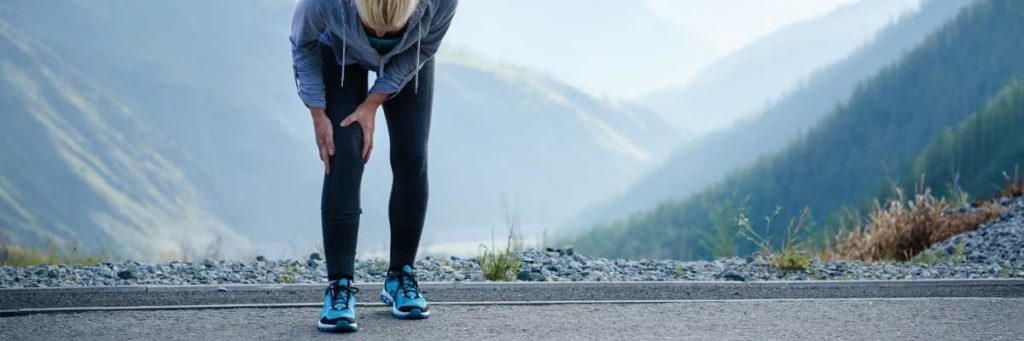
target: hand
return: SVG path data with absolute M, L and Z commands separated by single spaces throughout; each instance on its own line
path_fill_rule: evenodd
M 325 174 L 330 174 L 330 157 L 335 153 L 335 146 L 333 142 L 333 127 L 324 109 L 316 108 L 310 108 L 311 114 L 313 121 L 316 140 L 319 152 L 320 158 L 324 164 Z
M 364 163 L 368 162 L 373 146 L 373 141 L 374 125 L 377 109 L 383 101 L 383 95 L 375 94 L 371 94 L 366 100 L 357 107 L 355 111 L 343 120 L 340 124 L 341 127 L 347 127 L 353 123 L 359 123 L 363 134 L 363 141 L 362 158 Z

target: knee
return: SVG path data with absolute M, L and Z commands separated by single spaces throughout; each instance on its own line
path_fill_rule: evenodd
M 362 212 L 359 207 L 349 207 L 326 205 L 322 205 L 321 209 L 322 217 L 325 223 L 330 224 L 358 224 L 360 216 Z
M 427 167 L 427 160 L 424 154 L 424 157 L 408 158 L 392 158 L 392 169 L 393 175 L 396 181 L 411 179 L 418 179 L 426 177 Z

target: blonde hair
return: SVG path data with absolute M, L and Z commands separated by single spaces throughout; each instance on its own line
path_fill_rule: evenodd
M 392 31 L 401 29 L 408 21 L 420 0 L 355 0 L 360 18 L 363 22 L 372 29 L 384 31 Z

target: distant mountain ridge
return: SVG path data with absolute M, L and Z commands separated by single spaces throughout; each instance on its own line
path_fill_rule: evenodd
M 96 168 L 146 159 L 145 154 L 161 161 L 103 175 L 112 181 L 123 181 L 124 194 L 113 204 L 70 206 L 68 211 L 53 211 L 46 206 L 56 198 L 92 195 L 88 186 L 54 187 L 17 174 L 45 173 L 39 168 L 51 166 L 65 178 L 89 177 L 82 168 L 43 160 L 56 146 L 30 143 L 58 133 L 46 127 L 27 129 L 33 106 L 13 98 L 0 133 L 10 139 L 0 150 L 18 155 L 0 171 L 0 213 L 14 217 L 0 225 L 0 231 L 16 242 L 46 248 L 45 237 L 66 232 L 68 242 L 82 241 L 87 246 L 122 249 L 122 241 L 103 229 L 116 225 L 106 220 L 84 224 L 90 216 L 107 215 L 127 206 L 150 210 L 145 219 L 125 219 L 120 225 L 152 232 L 153 238 L 138 246 L 197 240 L 213 243 L 210 236 L 222 233 L 224 248 L 242 245 L 234 237 L 251 240 L 255 251 L 278 257 L 308 251 L 321 242 L 319 204 L 322 175 L 308 114 L 296 97 L 287 35 L 294 1 L 266 0 L 244 2 L 69 0 L 43 2 L 16 0 L 0 3 L 0 18 L 22 34 L 25 42 L 51 50 L 66 70 L 57 83 L 78 79 L 114 102 L 86 116 L 68 108 L 55 109 L 55 116 L 92 117 L 107 123 L 130 122 L 136 128 L 111 130 L 87 124 L 75 126 L 76 133 L 87 138 L 105 136 L 120 143 L 88 145 L 89 154 L 117 156 L 97 159 Z M 482 240 L 506 229 L 504 203 L 516 211 L 523 224 L 537 225 L 557 220 L 619 190 L 663 158 L 680 136 L 658 117 L 644 109 L 594 99 L 559 82 L 490 65 L 484 61 L 444 60 L 443 53 L 438 62 L 430 148 L 431 198 L 424 244 Z M 374 155 L 365 173 L 360 253 L 381 248 L 388 239 L 387 202 L 390 179 L 386 125 L 380 121 Z M 21 89 L 7 94 L 39 97 L 42 102 L 68 101 L 52 93 Z M 39 62 L 30 58 L 13 59 L 3 55 L 11 70 L 32 70 Z M 24 213 L 36 218 L 51 215 L 61 222 L 28 224 Z M 145 256 L 162 256 L 159 247 Z
M 886 184 L 886 177 L 914 160 L 944 131 L 960 124 L 980 110 L 1024 72 L 1024 45 L 1006 43 L 1024 38 L 1024 3 L 1008 0 L 982 0 L 958 12 L 957 16 L 894 64 L 859 85 L 850 99 L 779 153 L 762 158 L 755 164 L 732 174 L 723 182 L 710 189 L 682 200 L 668 201 L 651 210 L 586 234 L 576 241 L 581 249 L 609 256 L 690 258 L 707 256 L 708 252 L 699 246 L 699 241 L 710 225 L 705 205 L 721 204 L 735 197 L 748 199 L 748 216 L 757 219 L 768 216 L 781 205 L 781 219 L 795 216 L 802 207 L 810 207 L 817 222 L 826 221 L 845 207 L 856 207 L 874 198 Z M 784 234 L 778 224 L 769 233 L 777 242 Z M 753 245 L 743 244 L 740 252 L 752 252 Z
M 0 159 L 4 160 L 0 175 L 0 236 L 4 241 L 39 247 L 50 245 L 63 249 L 77 246 L 87 250 L 104 248 L 127 257 L 150 258 L 173 258 L 194 257 L 227 244 L 229 250 L 244 250 L 251 246 L 247 239 L 229 229 L 221 218 L 209 210 L 193 183 L 183 178 L 182 168 L 191 166 L 182 160 L 179 150 L 167 144 L 160 132 L 146 127 L 135 118 L 133 112 L 85 79 L 59 56 L 29 40 L 4 21 L 0 20 L 0 101 L 6 113 L 0 117 L 0 126 L 6 127 L 0 137 Z
M 754 114 L 768 106 L 779 97 L 791 90 L 803 79 L 814 71 L 843 58 L 868 41 L 877 31 L 893 21 L 901 12 L 919 0 L 862 0 L 838 8 L 820 17 L 788 25 L 765 36 L 713 63 L 687 84 L 658 91 L 642 99 L 642 103 L 674 124 L 678 129 L 691 131 L 700 136 L 728 126 L 738 119 Z
M 664 200 L 680 199 L 703 190 L 726 178 L 731 172 L 754 163 L 759 158 L 782 149 L 810 127 L 816 124 L 850 96 L 858 84 L 897 60 L 906 52 L 951 18 L 962 8 L 975 0 L 926 1 L 918 11 L 908 14 L 880 31 L 869 43 L 841 60 L 812 74 L 798 87 L 756 115 L 721 131 L 690 141 L 671 153 L 666 162 L 613 199 L 590 208 L 570 222 L 571 230 L 577 231 L 595 224 L 626 218 L 630 214 L 653 207 Z

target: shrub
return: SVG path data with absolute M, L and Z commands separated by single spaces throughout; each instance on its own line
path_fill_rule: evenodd
M 973 211 L 956 211 L 954 204 L 944 198 L 938 198 L 932 195 L 931 191 L 918 186 L 913 199 L 908 201 L 902 189 L 894 187 L 895 197 L 890 199 L 884 204 L 876 201 L 872 210 L 868 215 L 867 224 L 857 224 L 849 231 L 839 235 L 833 252 L 835 256 L 840 258 L 870 261 L 895 260 L 908 261 L 932 244 L 973 229 L 1000 216 L 1004 208 L 992 202 L 983 203 Z

